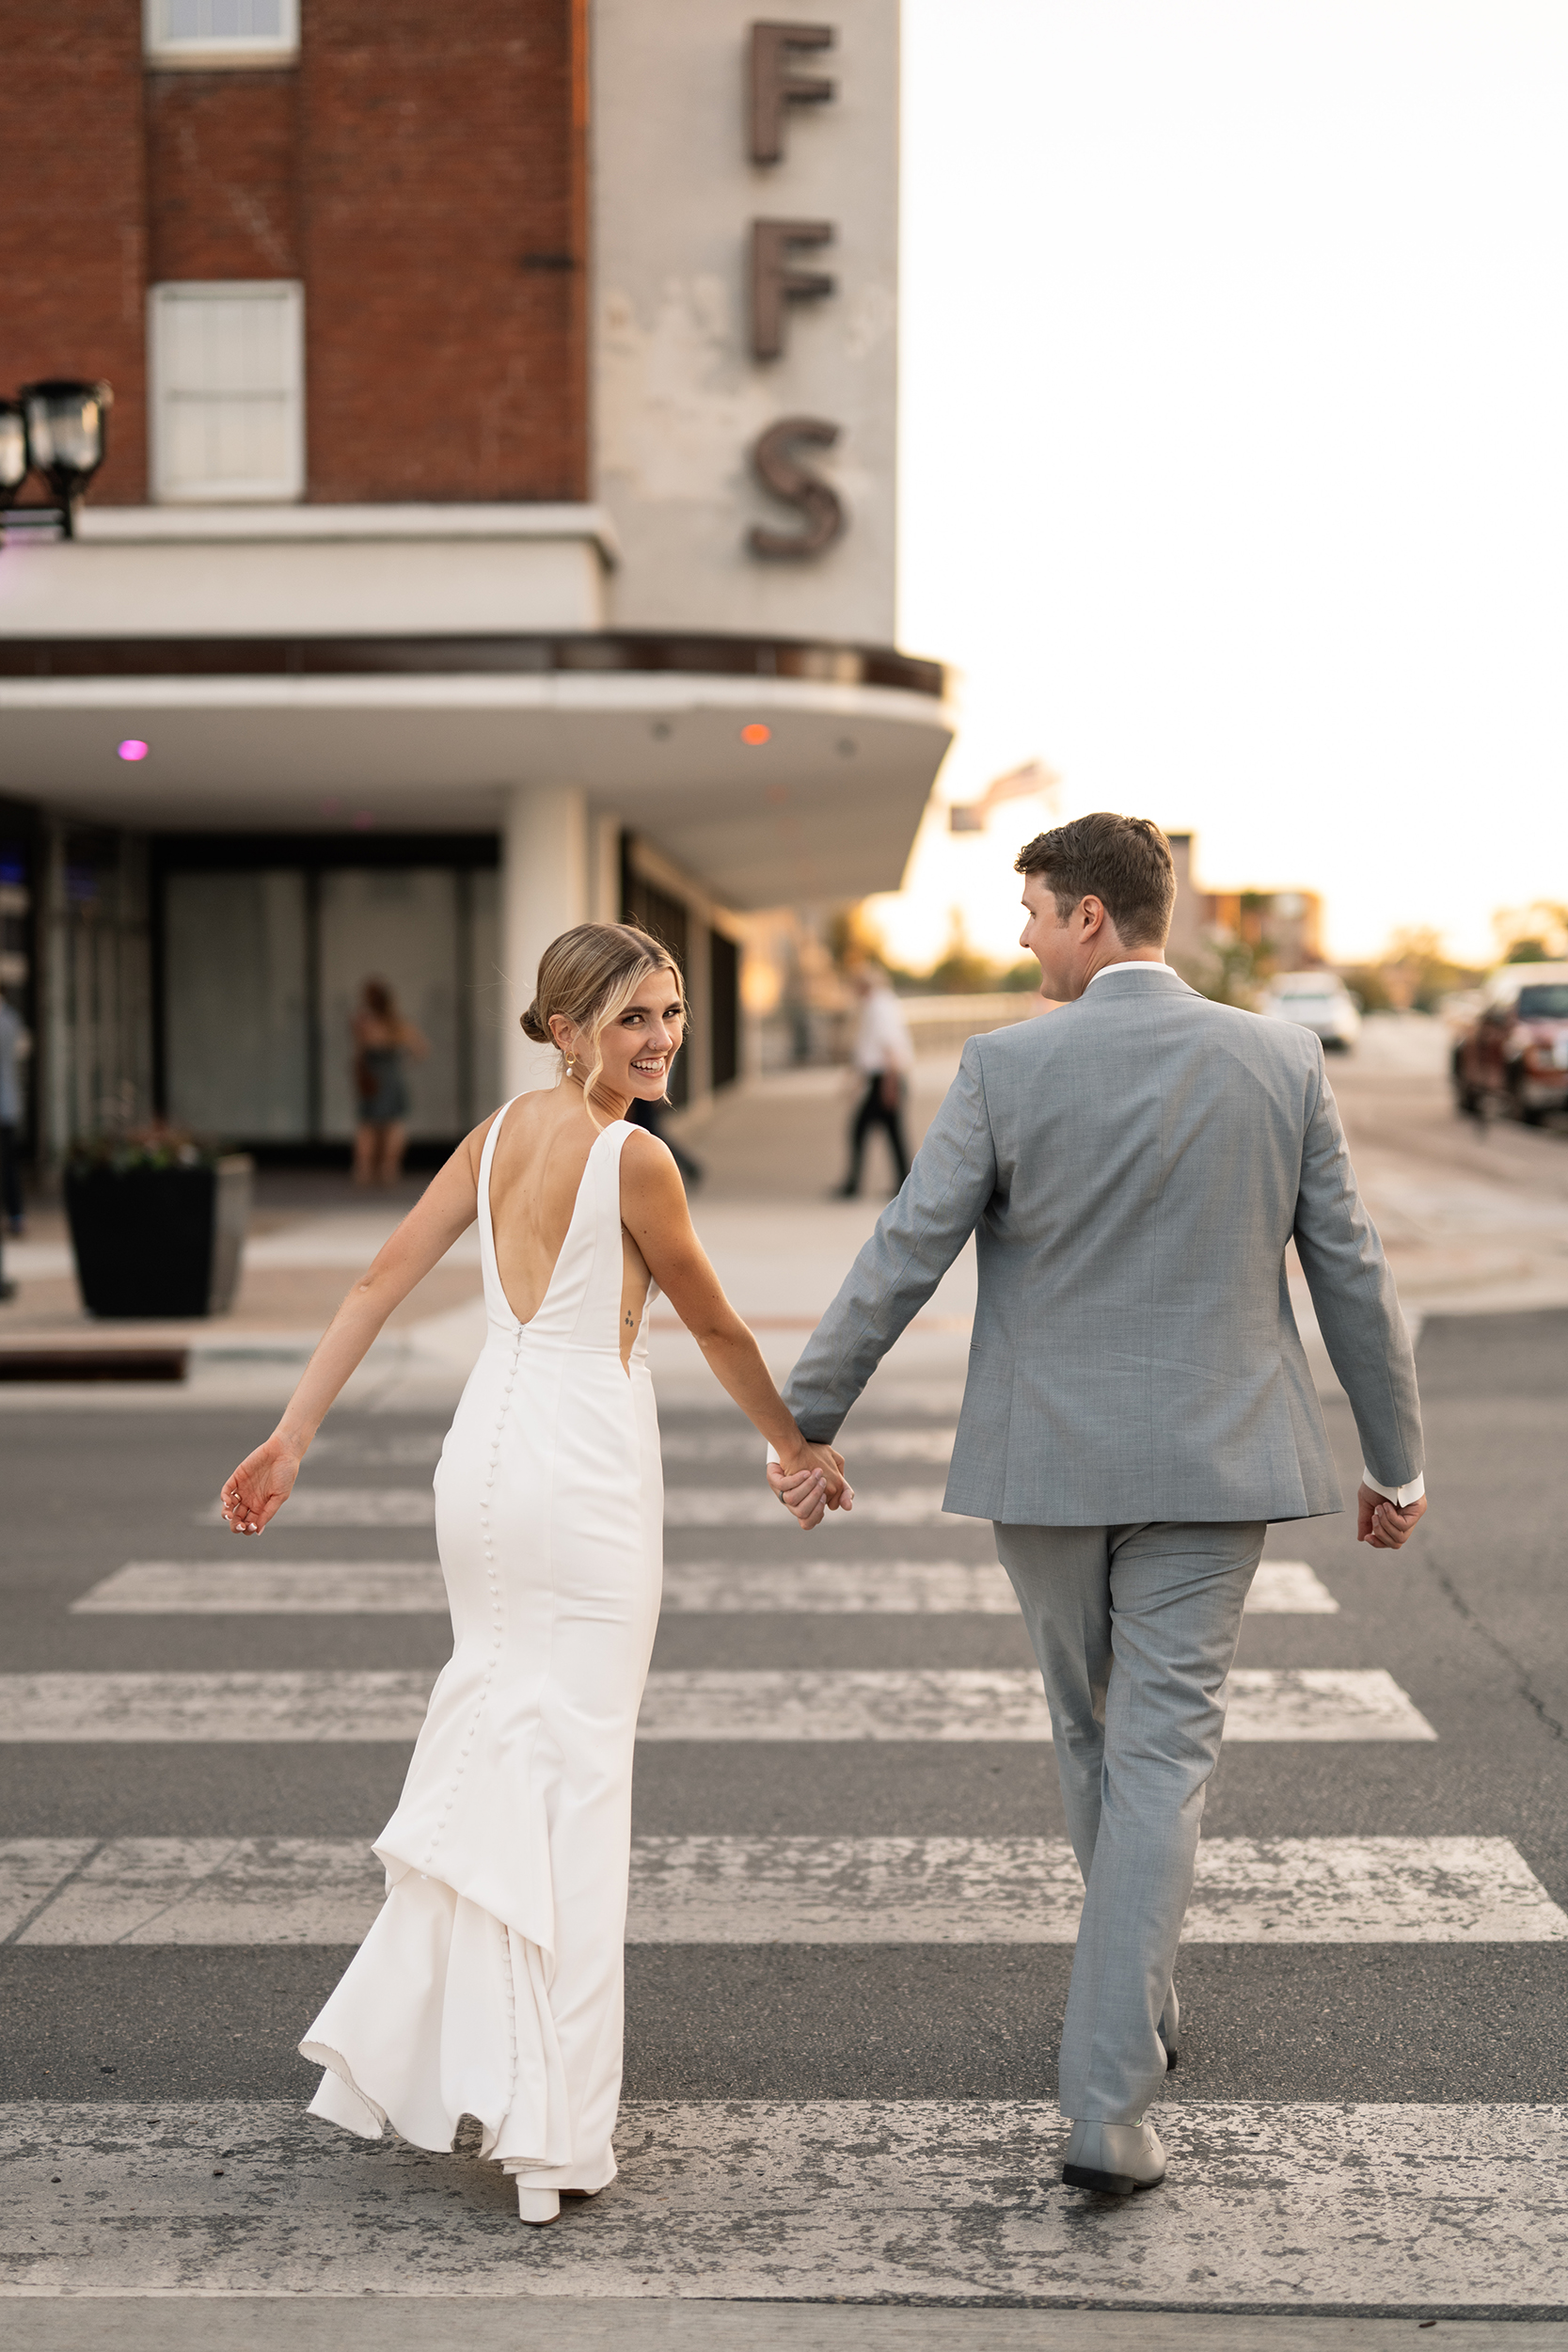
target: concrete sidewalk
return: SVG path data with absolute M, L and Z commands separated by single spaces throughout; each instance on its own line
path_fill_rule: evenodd
M 1446 1080 L 1448 1039 L 1440 1024 L 1412 1015 L 1369 1020 L 1360 1049 L 1330 1068 L 1356 1165 L 1413 1324 L 1429 1312 L 1495 1311 L 1568 1304 L 1568 1135 L 1507 1125 L 1480 1130 L 1454 1116 Z M 0 1311 L 0 1345 L 185 1345 L 192 1375 L 182 1389 L 0 1383 L 3 1401 L 198 1402 L 282 1401 L 353 1276 L 369 1262 L 419 1194 L 418 1179 L 371 1200 L 332 1176 L 266 1173 L 261 1178 L 239 1296 L 230 1315 L 188 1323 L 98 1324 L 85 1315 L 77 1296 L 63 1216 L 46 1212 L 5 1255 L 20 1295 Z M 776 1375 L 786 1372 L 873 1226 L 893 1181 L 879 1136 L 871 1141 L 865 1195 L 852 1202 L 828 1197 L 842 1173 L 854 1081 L 842 1070 L 782 1073 L 730 1092 L 703 1115 L 672 1122 L 705 1171 L 691 1199 L 695 1224 L 734 1302 L 752 1327 Z M 351 1389 L 357 1402 L 393 1406 L 454 1399 L 481 1344 L 483 1324 L 477 1232 L 470 1231 L 395 1315 Z M 965 1369 L 974 1281 L 973 1248 L 966 1248 L 879 1375 L 879 1393 L 912 1381 L 931 1406 L 955 1406 Z M 659 1386 L 672 1402 L 706 1395 L 712 1377 L 670 1309 L 656 1301 L 650 1335 Z M 921 1063 L 907 1122 L 916 1146 L 957 1069 L 956 1052 Z M 1334 1387 L 1299 1275 L 1291 1280 L 1299 1320 L 1323 1386 Z
M 372 1199 L 353 1191 L 345 1178 L 263 1172 L 234 1310 L 221 1318 L 107 1324 L 90 1319 L 80 1306 L 63 1213 L 48 1210 L 33 1218 L 27 1238 L 8 1245 L 5 1264 L 19 1295 L 0 1311 L 0 1346 L 185 1346 L 191 1375 L 182 1388 L 0 1382 L 0 1403 L 88 1401 L 93 1404 L 282 1401 L 345 1291 L 420 1195 L 418 1179 Z M 777 1375 L 788 1368 L 872 1227 L 893 1183 L 873 1141 L 867 1193 L 855 1202 L 827 1198 L 843 1170 L 843 1136 L 852 1092 L 845 1072 L 813 1070 L 768 1078 L 722 1099 L 706 1120 L 674 1122 L 705 1171 L 691 1199 L 697 1227 L 733 1299 L 755 1330 Z M 483 1306 L 477 1229 L 470 1230 L 396 1313 L 349 1391 L 356 1402 L 405 1406 L 455 1398 L 483 1339 Z M 904 1344 L 915 1377 L 961 1378 L 974 1294 L 971 1253 L 966 1253 Z M 656 1301 L 650 1329 L 657 1374 L 665 1393 L 707 1392 L 713 1379 L 673 1314 Z M 912 1149 L 939 1104 L 958 1060 L 953 1055 L 918 1073 L 909 1122 Z

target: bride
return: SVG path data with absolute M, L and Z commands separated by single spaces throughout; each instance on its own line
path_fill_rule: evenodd
M 420 2148 L 479 2153 L 515 2175 L 523 2220 L 553 2222 L 562 2197 L 591 2197 L 614 2178 L 634 1734 L 659 1606 L 662 1554 L 660 1444 L 643 1327 L 654 1285 L 669 1298 L 723 1386 L 778 1454 L 786 1475 L 783 1498 L 804 1526 L 851 1501 L 837 1452 L 807 1443 L 777 1392 L 752 1333 L 730 1306 L 692 1229 L 680 1179 L 666 1146 L 624 1119 L 631 1100 L 661 1100 L 686 1022 L 681 976 L 661 946 L 635 927 L 588 924 L 563 933 L 544 953 L 524 1031 L 560 1052 L 563 1083 L 515 1098 L 461 1144 L 337 1312 L 273 1435 L 237 1468 L 221 1491 L 230 1531 L 255 1536 L 283 1508 L 320 1422 L 393 1310 L 478 1216 L 489 1330 L 435 1473 L 436 1534 L 454 1631 L 453 1654 L 437 1679 L 398 1808 L 374 1847 L 387 1870 L 388 1897 L 359 1952 L 299 2046 L 325 2070 L 310 2111 L 368 2137 L 391 2128 Z

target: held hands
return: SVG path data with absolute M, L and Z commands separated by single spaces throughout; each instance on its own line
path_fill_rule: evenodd
M 781 1462 L 768 1464 L 767 1476 L 771 1490 L 796 1518 L 803 1533 L 816 1528 L 828 1509 L 850 1510 L 854 1493 L 843 1474 L 843 1457 L 832 1446 L 803 1444 L 798 1454 L 792 1456 L 787 1466 Z
M 1398 1549 L 1403 1546 L 1428 1508 L 1424 1498 L 1413 1501 L 1401 1507 L 1363 1483 L 1357 1491 L 1357 1541 L 1369 1544 L 1371 1548 Z
M 274 1518 L 293 1489 L 300 1464 L 300 1454 L 276 1435 L 251 1453 L 230 1476 L 221 1490 L 220 1505 L 226 1524 L 236 1534 L 258 1534 Z

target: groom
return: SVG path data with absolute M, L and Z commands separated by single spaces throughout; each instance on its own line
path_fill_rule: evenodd
M 1337 1512 L 1342 1502 L 1318 1400 L 1288 1297 L 1284 1251 L 1293 1237 L 1331 1360 L 1353 1407 L 1367 1466 L 1358 1496 L 1358 1541 L 1398 1549 L 1425 1511 L 1421 1432 L 1412 1349 L 1377 1234 L 1361 1204 L 1317 1038 L 1307 1030 L 1204 1000 L 1163 961 L 1176 883 L 1167 840 L 1151 821 L 1101 812 L 1038 835 L 1018 856 L 1027 919 L 1022 935 L 1060 1010 L 971 1041 L 912 1168 L 790 1375 L 784 1397 L 808 1438 L 830 1442 L 868 1378 L 974 1232 L 979 1282 L 969 1373 L 943 1507 L 990 1520 L 1045 1680 L 1068 1824 L 1086 1885 L 1060 2050 L 1060 2103 L 1070 2122 L 1063 2179 L 1122 2195 L 1163 2180 L 1165 2155 L 1147 2112 L 1177 2051 L 1178 2015 L 1171 1973 L 1191 1888 L 1206 1785 L 1220 1751 L 1227 1676 L 1268 1523 Z M 820 1483 L 768 1477 L 806 1526 L 822 1517 Z

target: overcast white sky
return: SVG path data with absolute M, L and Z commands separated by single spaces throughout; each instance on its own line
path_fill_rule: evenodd
M 966 799 L 996 772 L 1037 753 L 1062 776 L 1061 814 L 1111 805 L 1194 832 L 1206 886 L 1307 886 L 1324 894 L 1334 953 L 1372 953 L 1397 924 L 1434 923 L 1462 955 L 1488 954 L 1494 908 L 1568 893 L 1568 16 L 1563 0 L 905 0 L 901 643 L 964 672 L 965 728 L 938 792 Z M 1002 811 L 984 838 L 954 838 L 929 817 L 901 898 L 876 901 L 893 947 L 911 961 L 936 953 L 956 902 L 982 945 L 1003 951 L 1016 930 L 1011 854 L 1046 817 L 1037 802 Z

